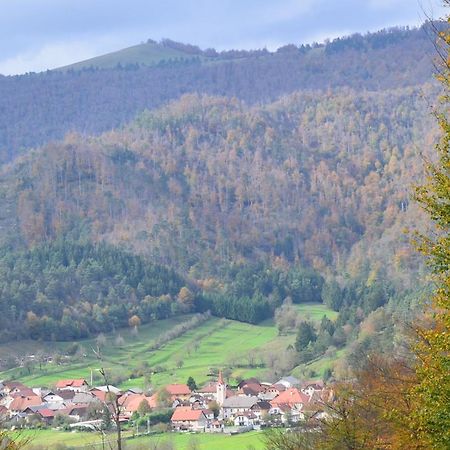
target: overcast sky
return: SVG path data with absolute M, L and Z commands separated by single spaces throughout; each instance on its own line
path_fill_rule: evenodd
M 419 25 L 429 16 L 439 17 L 446 13 L 439 0 L 121 0 L 0 0 L 0 74 L 12 74 L 44 70 L 61 66 L 136 44 L 149 38 L 157 40 L 166 38 L 218 49 L 243 48 L 247 49 L 267 47 L 272 50 L 287 43 L 309 43 L 352 33 L 371 31 L 396 25 Z

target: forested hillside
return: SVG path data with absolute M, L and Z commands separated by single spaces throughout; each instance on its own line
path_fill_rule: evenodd
M 212 50 L 202 51 L 194 46 L 165 41 L 168 57 L 151 66 L 128 64 L 126 57 L 122 66 L 103 70 L 92 67 L 83 70 L 55 71 L 20 76 L 0 77 L 0 161 L 10 161 L 29 147 L 35 147 L 54 139 L 60 139 L 69 131 L 92 134 L 118 127 L 133 119 L 141 110 L 155 108 L 186 93 L 199 93 L 239 98 L 249 104 L 274 101 L 280 96 L 299 90 L 306 90 L 345 87 L 361 90 L 385 90 L 420 84 L 431 79 L 433 69 L 432 58 L 434 54 L 433 33 L 427 24 L 421 28 L 412 30 L 398 29 L 339 39 L 325 45 L 302 46 L 288 45 L 272 53 L 265 50 L 216 52 Z M 146 65 L 146 59 L 138 54 L 137 59 Z M 187 57 L 171 58 L 174 54 L 183 54 Z
M 0 249 L 0 308 L 2 312 L 0 319 L 0 342 L 21 338 L 28 338 L 44 340 L 74 340 L 129 325 L 139 325 L 141 321 L 166 318 L 174 314 L 184 312 L 182 304 L 177 303 L 177 295 L 185 282 L 172 271 L 106 245 L 95 246 L 91 243 L 68 239 L 59 239 L 53 242 L 36 246 L 32 250 L 16 251 L 8 247 Z
M 408 318 L 418 300 L 417 280 L 422 280 L 422 266 L 403 231 L 425 227 L 425 219 L 410 201 L 410 187 L 422 179 L 424 157 L 428 157 L 438 135 L 430 109 L 439 92 L 432 80 L 432 41 L 424 27 L 416 30 L 398 29 L 336 40 L 323 46 L 286 46 L 273 53 L 265 51 L 219 53 L 169 41 L 161 45 L 191 57 L 143 66 L 137 64 L 105 70 L 58 71 L 15 77 L 0 77 L 0 140 L 4 139 L 0 184 L 0 301 L 3 311 L 1 340 L 29 337 L 37 339 L 77 339 L 126 325 L 130 319 L 146 322 L 182 313 L 211 311 L 212 315 L 254 323 L 274 317 L 280 330 L 296 326 L 290 303 L 322 302 L 340 314 L 332 326 L 326 321 L 317 332 L 305 325 L 312 340 L 297 343 L 298 356 L 304 363 L 356 340 L 352 355 L 371 346 L 393 348 L 397 317 Z M 367 329 L 375 330 L 367 341 Z
M 251 107 L 236 99 L 188 95 L 157 111 L 146 111 L 124 129 L 89 138 L 72 132 L 63 141 L 51 143 L 2 167 L 0 236 L 3 247 L 0 265 L 2 276 L 0 300 L 4 305 L 2 340 L 24 336 L 45 339 L 74 339 L 125 325 L 134 314 L 143 322 L 189 311 L 211 311 L 214 315 L 256 323 L 271 316 L 287 297 L 295 303 L 323 301 L 341 315 L 325 341 L 308 349 L 308 359 L 326 350 L 332 338 L 342 346 L 346 341 L 343 325 L 356 326 L 373 310 L 391 301 L 391 308 L 407 311 L 422 268 L 402 231 L 409 226 L 419 228 L 423 219 L 409 201 L 409 187 L 422 177 L 422 151 L 431 149 L 437 135 L 427 101 L 437 96 L 436 86 L 426 84 L 381 92 L 358 92 L 349 88 L 291 94 L 271 104 Z M 176 270 L 178 274 L 154 264 L 161 264 Z M 391 318 L 383 324 L 392 328 Z
M 430 85 L 419 88 L 408 88 L 376 93 L 359 93 L 348 89 L 325 92 L 296 93 L 267 106 L 249 108 L 237 100 L 189 95 L 158 111 L 144 113 L 130 126 L 121 131 L 113 131 L 96 138 L 72 134 L 59 143 L 50 144 L 4 170 L 3 209 L 16 208 L 2 220 L 2 238 L 18 229 L 28 245 L 53 238 L 80 220 L 88 223 L 93 240 L 105 239 L 112 244 L 122 243 L 129 249 L 199 278 L 218 275 L 223 266 L 236 261 L 270 261 L 281 264 L 301 263 L 329 273 L 344 270 L 354 274 L 367 264 L 382 268 L 398 280 L 416 268 L 409 244 L 401 232 L 406 226 L 420 224 L 420 216 L 409 201 L 409 188 L 422 172 L 421 151 L 431 147 L 436 135 L 426 98 L 434 98 L 436 93 Z

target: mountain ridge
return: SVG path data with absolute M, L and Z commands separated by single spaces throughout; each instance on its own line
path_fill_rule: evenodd
M 377 91 L 421 84 L 432 79 L 434 47 L 427 33 L 428 27 L 412 30 L 399 29 L 364 36 L 356 35 L 347 39 L 336 40 L 318 48 L 286 46 L 273 53 L 262 51 L 251 52 L 229 51 L 212 58 L 214 63 L 203 62 L 201 58 L 207 50 L 195 58 L 148 66 L 134 66 L 109 69 L 86 69 L 79 71 L 52 71 L 39 74 L 0 78 L 0 162 L 11 161 L 29 148 L 38 146 L 55 139 L 61 139 L 67 132 L 76 131 L 85 134 L 96 134 L 124 125 L 145 109 L 156 108 L 187 93 L 191 93 L 235 97 L 249 104 L 266 103 L 298 90 L 324 90 L 335 87 L 349 87 L 355 89 Z

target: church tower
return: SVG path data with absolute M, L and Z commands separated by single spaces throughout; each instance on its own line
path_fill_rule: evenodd
M 220 370 L 217 384 L 216 389 L 216 393 L 217 403 L 221 406 L 222 406 L 226 398 L 226 385 L 223 379 L 222 371 Z

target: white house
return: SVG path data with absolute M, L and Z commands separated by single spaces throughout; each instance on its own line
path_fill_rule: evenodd
M 255 396 L 250 397 L 248 396 L 234 396 L 225 399 L 222 405 L 222 410 L 223 418 L 226 419 L 234 417 L 239 413 L 243 413 L 249 411 L 256 404 L 261 400 Z

